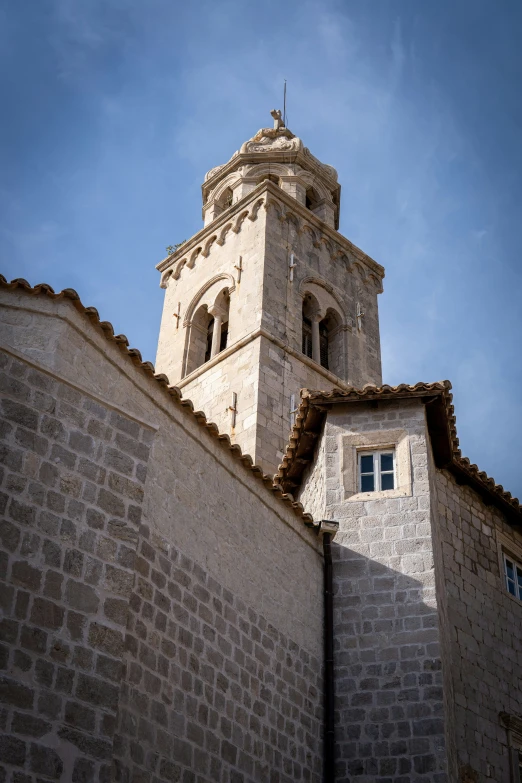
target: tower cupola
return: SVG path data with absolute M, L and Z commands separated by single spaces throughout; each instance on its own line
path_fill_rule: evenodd
M 304 145 L 301 139 L 294 135 L 284 124 L 279 110 L 273 110 L 274 128 L 262 128 L 235 153 L 228 162 L 212 169 L 207 173 L 202 188 L 204 225 L 208 225 L 226 209 L 249 194 L 264 180 L 270 180 L 306 207 L 330 227 L 339 229 L 340 187 L 336 170 L 331 166 L 321 163 Z

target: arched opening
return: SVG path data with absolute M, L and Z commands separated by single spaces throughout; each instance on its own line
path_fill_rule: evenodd
M 332 308 L 328 308 L 325 316 L 321 311 L 319 302 L 310 292 L 304 296 L 302 308 L 302 352 L 311 359 L 340 377 L 344 376 L 344 359 L 342 329 L 342 320 L 339 314 Z
M 211 316 L 210 320 L 207 327 L 206 343 L 206 347 L 204 359 L 204 362 L 207 362 L 211 357 L 212 342 L 213 338 L 214 326 L 214 317 Z
M 334 310 L 329 308 L 324 319 L 319 323 L 320 337 L 320 345 L 321 365 L 332 372 L 339 377 L 343 377 L 344 372 L 343 355 L 342 321 L 338 313 Z
M 195 312 L 189 327 L 188 348 L 185 374 L 189 374 L 226 348 L 228 340 L 230 299 L 228 289 L 224 289 L 216 298 L 212 305 L 202 304 Z
M 233 202 L 233 191 L 229 186 L 223 193 L 220 199 L 220 204 L 223 210 L 231 206 Z
M 231 188 L 227 187 L 219 197 L 215 200 L 214 204 L 213 219 L 229 208 L 233 202 L 233 192 Z
M 203 304 L 197 309 L 192 318 L 189 329 L 190 329 L 188 340 L 188 350 L 186 364 L 186 375 L 192 372 L 208 360 L 207 356 L 209 340 L 209 334 L 212 335 L 214 318 L 209 312 L 206 304 Z
M 216 340 L 213 355 L 222 351 L 227 347 L 228 339 L 229 322 L 230 300 L 228 289 L 224 289 L 217 297 L 214 305 L 211 309 L 215 314 L 215 321 L 219 330 L 219 336 Z
M 305 204 L 308 209 L 313 212 L 319 205 L 320 200 L 316 190 L 312 186 L 306 190 Z
M 325 369 L 329 369 L 329 336 L 328 329 L 325 323 L 325 319 L 319 323 L 320 356 L 320 363 Z
M 313 345 L 313 322 L 317 319 L 319 311 L 319 305 L 317 300 L 313 295 L 308 293 L 303 299 L 302 312 L 302 353 L 306 355 L 310 359 L 314 358 Z

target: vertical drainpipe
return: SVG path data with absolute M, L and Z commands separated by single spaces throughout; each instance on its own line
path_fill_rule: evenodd
M 324 717 L 323 740 L 323 777 L 324 783 L 334 783 L 334 744 L 335 740 L 334 713 L 334 640 L 333 617 L 333 570 L 331 550 L 331 541 L 338 529 L 338 522 L 321 519 L 319 531 L 322 535 L 324 560 L 324 671 L 323 702 Z

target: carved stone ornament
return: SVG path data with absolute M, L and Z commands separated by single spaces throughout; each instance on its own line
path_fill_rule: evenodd
M 305 156 L 311 159 L 320 169 L 324 170 L 326 175 L 330 178 L 336 181 L 338 180 L 338 175 L 337 170 L 333 167 L 320 161 L 310 152 L 309 148 L 305 147 L 303 149 Z
M 298 151 L 303 148 L 302 141 L 291 133 L 288 129 L 284 128 L 275 129 L 271 128 L 263 128 L 251 139 L 243 144 L 240 150 L 241 153 L 282 151 Z
M 206 181 L 212 177 L 215 174 L 222 168 L 227 164 L 222 164 L 213 168 L 207 172 L 204 179 Z

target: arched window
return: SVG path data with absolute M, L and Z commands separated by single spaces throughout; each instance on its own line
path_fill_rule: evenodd
M 204 358 L 204 362 L 207 362 L 211 357 L 212 344 L 214 328 L 214 319 L 212 316 L 207 327 L 206 344 L 206 349 Z
M 344 365 L 343 340 L 341 326 L 342 322 L 338 313 L 334 310 L 329 308 L 324 319 L 319 323 L 321 365 L 342 378 L 344 374 Z
M 312 327 L 311 320 L 304 315 L 303 314 L 302 325 L 302 353 L 306 355 L 308 358 L 312 358 Z
M 213 219 L 231 206 L 233 202 L 233 190 L 228 186 L 214 203 L 214 208 Z
M 312 212 L 318 207 L 320 199 L 315 189 L 311 187 L 311 188 L 307 189 L 305 203 L 307 208 Z
M 220 199 L 220 204 L 224 210 L 231 206 L 233 201 L 233 191 L 229 186 L 223 193 Z
M 329 307 L 324 317 L 317 300 L 312 294 L 307 293 L 303 299 L 302 314 L 302 352 L 311 359 L 340 377 L 344 376 L 344 361 L 342 331 L 341 326 L 342 322 L 338 313 Z
M 212 335 L 214 318 L 208 311 L 207 305 L 203 304 L 196 311 L 191 319 L 186 366 L 186 374 L 190 374 L 211 357 L 208 351 L 209 339 L 209 334 Z
M 228 339 L 230 299 L 228 288 L 220 292 L 211 305 L 203 304 L 196 310 L 190 322 L 189 329 L 185 369 L 186 376 L 226 348 Z
M 213 356 L 225 349 L 227 345 L 228 339 L 230 297 L 227 289 L 224 289 L 217 297 L 213 306 L 209 310 L 215 317 L 213 332 L 215 328 L 219 329 L 219 334 L 216 338 L 212 340 L 212 350 L 211 355 Z
M 324 368 L 329 369 L 329 340 L 328 329 L 326 325 L 324 320 L 320 322 L 319 327 L 320 353 L 320 363 Z
M 306 294 L 303 300 L 302 311 L 302 352 L 309 358 L 317 360 L 314 354 L 314 323 L 319 319 L 319 305 L 317 299 L 311 294 Z

